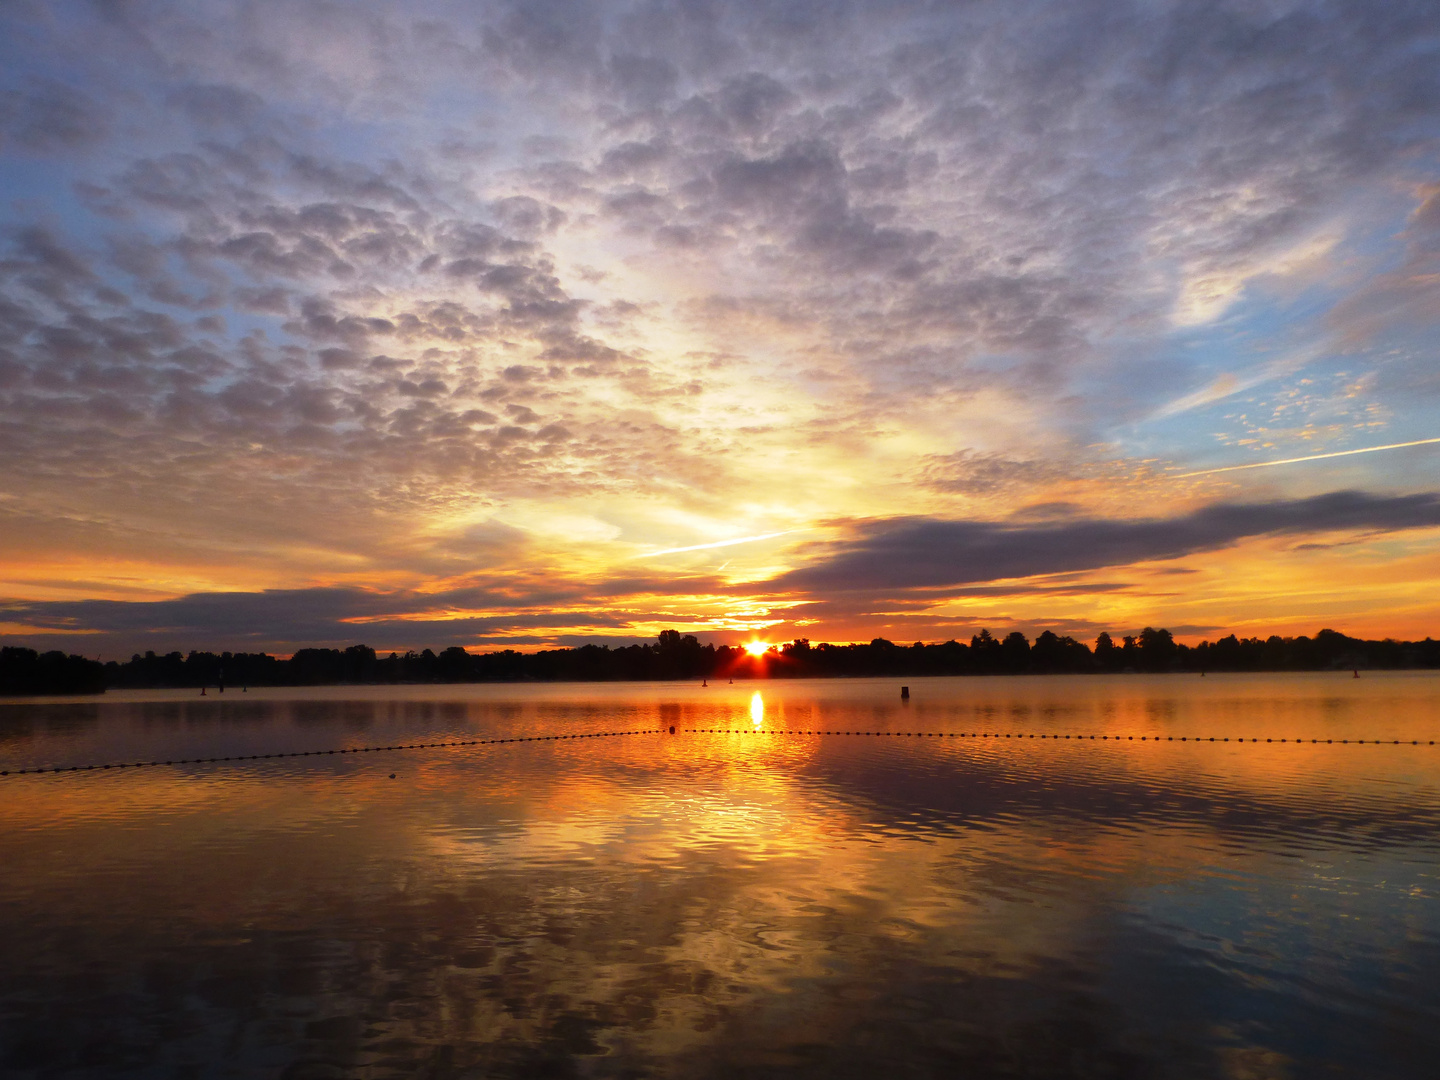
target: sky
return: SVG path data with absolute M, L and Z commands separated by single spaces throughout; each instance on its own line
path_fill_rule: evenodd
M 10 0 L 0 8 L 0 641 L 119 658 L 144 649 L 519 648 L 647 640 L 668 627 L 711 641 L 940 641 L 988 630 L 1093 636 L 1165 625 L 1181 640 L 1337 631 L 1415 639 L 1440 632 L 1440 8 L 1432 2 L 1125 2 L 589 2 Z

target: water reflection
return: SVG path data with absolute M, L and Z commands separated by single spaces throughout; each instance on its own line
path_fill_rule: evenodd
M 1439 747 L 782 735 L 804 730 L 1059 732 L 1311 737 L 1436 737 L 1440 679 L 1398 676 L 1336 687 L 1314 678 L 1210 678 L 1202 686 L 1176 680 L 912 680 L 908 711 L 889 682 L 713 687 L 412 688 L 198 702 L 179 698 L 0 707 L 0 761 L 7 764 L 152 757 L 154 748 L 258 752 L 437 738 L 677 727 L 676 734 L 96 774 L 5 778 L 0 796 L 0 1071 L 7 1075 L 460 1076 L 816 1075 L 1426 1076 L 1440 1044 Z

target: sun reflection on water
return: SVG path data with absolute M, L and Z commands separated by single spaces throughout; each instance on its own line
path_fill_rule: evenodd
M 928 680 L 904 713 L 891 680 L 771 681 L 748 699 L 755 740 L 740 739 L 744 684 L 685 691 L 670 684 L 569 684 L 276 689 L 239 702 L 113 699 L 101 705 L 1 705 L 0 860 L 0 1046 L 27 1028 L 73 1030 L 101 1015 L 149 1036 L 104 1052 L 118 1070 L 248 1030 L 232 1053 L 243 1066 L 278 1055 L 371 1055 L 376 1078 L 417 1076 L 452 1046 L 454 1069 L 525 1077 L 542 1051 L 593 1058 L 593 1046 L 620 1046 L 637 1074 L 694 1075 L 703 1061 L 799 1060 L 822 1042 L 863 1074 L 929 1070 L 939 1054 L 966 1054 L 986 1072 L 1056 1073 L 1038 1026 L 1081 1031 L 1104 1071 L 1166 1071 L 1131 1064 L 1132 1044 L 1226 1063 L 1293 1056 L 1295 1076 L 1334 1072 L 1322 1034 L 1338 1022 L 1292 975 L 1309 967 L 1316 997 L 1349 998 L 1380 980 L 1421 1007 L 1372 1036 L 1364 1023 L 1348 1029 L 1344 1075 L 1423 1076 L 1436 1048 L 1421 1015 L 1436 995 L 1410 957 L 1440 950 L 1434 891 L 1440 859 L 1431 737 L 1440 697 L 1437 675 L 1343 676 L 1101 676 Z M 15 776 L 16 764 L 193 757 L 497 738 L 523 742 L 56 776 Z M 541 1010 L 595 1024 L 593 1042 L 539 1044 L 532 1018 Z M 1280 1010 L 1284 1040 L 1230 1045 L 1260 1007 Z M 65 1045 L 33 1042 L 34 1072 L 59 1073 L 73 1061 Z M 1376 720 L 1425 746 L 1354 746 L 1375 736 Z M 815 729 L 956 737 L 775 737 Z M 206 1001 L 206 1012 L 172 1027 L 173 1000 Z M 236 874 L 269 865 L 279 871 L 236 891 Z M 106 891 L 73 888 L 79 874 L 106 876 Z M 284 998 L 245 991 L 257 984 L 296 987 Z M 360 986 L 337 1011 L 331 985 Z M 157 969 L 174 989 L 157 996 L 148 981 Z M 805 1030 L 777 1027 L 774 1017 L 798 1015 Z M 417 939 L 416 909 L 437 914 Z M 647 735 L 571 739 L 633 729 Z M 334 822 L 354 823 L 336 845 Z M 1246 969 L 1225 963 L 1248 948 Z

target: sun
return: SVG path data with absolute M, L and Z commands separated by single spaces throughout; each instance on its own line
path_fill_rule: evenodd
M 751 655 L 757 657 L 762 656 L 772 648 L 771 643 L 762 641 L 750 641 L 744 645 L 745 650 Z

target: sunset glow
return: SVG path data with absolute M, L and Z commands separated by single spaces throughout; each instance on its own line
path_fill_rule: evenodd
M 769 642 L 759 641 L 748 641 L 744 646 L 747 653 L 753 657 L 759 657 L 764 655 L 773 647 Z
M 1432 348 L 1440 322 L 1440 128 L 1425 19 L 1299 18 L 1240 4 L 1088 16 L 1083 5 L 846 6 L 844 18 L 804 6 L 721 4 L 704 16 L 609 0 L 576 8 L 418 2 L 7 4 L 0 50 L 0 638 L 107 657 L 191 649 L 533 650 L 647 642 L 669 628 L 762 655 L 762 642 L 966 641 L 981 630 L 1094 637 L 1166 625 L 1184 642 L 1236 633 L 1440 634 L 1440 390 Z

